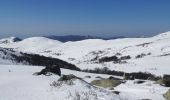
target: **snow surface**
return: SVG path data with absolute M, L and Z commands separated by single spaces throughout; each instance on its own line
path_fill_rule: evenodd
M 32 75 L 32 74 L 41 70 L 43 68 L 41 67 L 33 66 L 5 65 L 0 65 L 0 100 L 84 100 L 85 98 L 89 98 L 89 100 L 119 100 L 119 96 L 116 95 L 107 90 L 102 89 L 94 87 L 83 81 L 76 79 L 78 80 L 74 80 L 72 85 L 62 84 L 62 85 L 58 87 L 53 87 L 49 85 L 54 81 L 56 81 L 60 78 L 59 77 L 55 75 L 49 76 L 36 76 Z M 62 73 L 70 73 L 69 70 L 64 70 L 63 68 Z M 80 96 L 80 99 L 76 99 L 79 98 Z
M 88 100 L 138 100 L 142 99 L 161 100 L 165 100 L 162 95 L 162 94 L 166 92 L 169 88 L 163 87 L 151 81 L 146 81 L 145 83 L 141 84 L 135 84 L 136 80 L 132 81 L 129 81 L 116 87 L 115 89 L 116 91 L 120 91 L 120 95 L 113 94 L 110 90 L 107 90 L 102 88 L 98 88 L 78 79 L 73 81 L 72 85 L 67 85 L 69 84 L 64 83 L 55 87 L 50 86 L 51 83 L 58 80 L 59 76 L 54 75 L 50 76 L 37 76 L 31 75 L 34 73 L 39 71 L 43 68 L 41 67 L 35 66 L 13 65 L 0 65 L 0 100 L 77 100 L 80 96 L 80 100 L 83 100 L 89 98 Z M 73 74 L 79 77 L 88 82 L 90 82 L 95 79 L 97 79 L 95 77 L 99 76 L 104 78 L 108 78 L 110 76 L 108 75 L 94 74 L 81 72 L 73 71 L 65 69 L 61 69 L 62 74 Z M 91 78 L 85 78 L 85 76 L 91 76 Z
M 168 90 L 168 88 L 167 87 L 163 87 L 158 84 L 156 84 L 152 81 L 146 81 L 145 83 L 139 84 L 138 84 L 135 82 L 139 80 L 136 80 L 132 81 L 128 80 L 125 84 L 122 84 L 118 86 L 115 88 L 114 88 L 115 90 L 120 92 L 120 96 L 124 98 L 125 100 L 125 98 L 130 99 L 131 97 L 131 100 L 140 100 L 144 99 L 157 100 L 164 100 L 165 98 L 164 99 L 163 94 L 167 92 Z
M 41 37 L 34 37 L 22 40 L 23 41 L 13 42 L 13 38 L 0 39 L 0 47 L 7 48 L 12 48 L 15 50 L 24 52 L 28 53 L 32 53 L 59 58 L 74 64 L 83 69 L 89 68 L 89 69 L 108 67 L 109 69 L 127 72 L 136 72 L 140 71 L 145 72 L 149 72 L 157 75 L 170 74 L 170 59 L 170 32 L 166 32 L 153 37 L 147 38 L 129 38 L 112 40 L 108 40 L 92 39 L 74 42 L 69 42 L 63 43 L 56 40 L 52 40 L 47 38 Z M 63 83 L 56 87 L 50 86 L 54 80 L 56 83 L 60 76 L 53 75 L 51 76 L 35 76 L 31 74 L 39 71 L 44 67 L 38 66 L 12 65 L 12 62 L 7 60 L 0 59 L 0 100 L 75 100 L 80 98 L 80 100 L 89 98 L 89 100 L 139 100 L 143 99 L 160 100 L 165 100 L 163 94 L 170 88 L 164 87 L 151 81 L 145 80 L 146 82 L 139 84 L 135 82 L 139 80 L 129 80 L 125 83 L 123 83 L 113 89 L 120 92 L 120 95 L 113 94 L 111 90 L 96 87 L 88 84 L 99 76 L 105 78 L 111 77 L 109 76 L 111 75 L 94 74 L 82 72 L 74 71 L 66 69 L 61 69 L 61 73 L 65 75 L 72 74 L 83 79 L 84 81 L 78 79 L 76 80 L 72 80 L 72 84 Z M 127 60 L 127 63 L 123 64 L 115 64 L 111 62 L 103 63 L 101 64 L 90 61 L 97 56 L 100 58 L 117 54 L 120 53 L 124 56 L 130 55 L 131 59 Z M 151 53 L 150 55 L 147 55 L 142 58 L 136 58 L 137 54 L 138 55 L 142 53 L 146 54 Z M 86 76 L 91 76 L 91 78 L 87 78 Z M 0 53 L 1 57 L 4 55 Z M 2 41 L 7 41 L 6 43 Z
M 83 40 L 81 41 L 71 42 L 62 43 L 56 40 L 53 40 L 42 37 L 35 37 L 29 38 L 19 42 L 13 43 L 7 44 L 9 45 L 4 44 L 0 44 L 0 47 L 10 48 L 14 48 L 15 50 L 24 52 L 29 53 L 33 53 L 42 55 L 61 59 L 76 65 L 77 66 L 81 69 L 93 69 L 97 67 L 101 68 L 106 67 L 107 67 L 112 70 L 122 71 L 127 72 L 149 72 L 157 75 L 170 74 L 170 66 L 169 68 L 170 63 L 169 58 L 170 60 L 170 32 L 166 32 L 160 34 L 153 37 L 145 38 L 128 38 L 111 40 L 91 39 Z M 125 56 L 130 55 L 131 59 L 127 60 L 127 63 L 123 64 L 115 64 L 111 62 L 99 63 L 95 63 L 91 60 L 97 57 L 100 58 L 108 56 L 113 56 L 118 53 L 121 53 L 121 56 Z M 142 58 L 137 59 L 136 56 L 142 54 L 142 53 L 147 55 Z

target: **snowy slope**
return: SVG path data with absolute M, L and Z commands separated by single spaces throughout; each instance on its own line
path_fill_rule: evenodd
M 53 83 L 51 82 L 58 80 L 59 77 L 54 75 L 52 76 L 33 76 L 32 74 L 41 70 L 42 68 L 43 67 L 31 66 L 24 66 L 6 65 L 0 65 L 0 100 L 83 100 L 86 98 L 90 98 L 87 100 L 120 100 L 118 96 L 112 93 L 107 90 L 102 89 L 94 87 L 83 81 L 76 79 L 78 80 L 73 80 L 73 85 L 63 84 L 58 87 L 53 87 L 49 85 Z M 69 70 L 62 70 L 62 73 L 70 73 Z M 76 99 L 79 98 L 80 96 L 80 99 Z
M 19 56 L 20 54 L 19 53 L 15 53 L 13 52 L 0 47 L 0 66 L 1 64 L 4 65 L 12 64 L 15 63 L 11 60 L 13 59 L 11 55 L 13 55 L 14 54 Z
M 130 80 L 128 81 L 124 84 L 122 84 L 116 87 L 115 89 L 116 91 L 120 91 L 120 96 L 124 98 L 125 100 L 125 98 L 130 99 L 131 97 L 131 100 L 140 100 L 144 99 L 148 100 L 146 99 L 151 100 L 163 100 L 165 99 L 162 95 L 168 91 L 168 88 L 167 87 L 163 87 L 158 84 L 154 84 L 154 82 L 150 81 L 145 81 L 147 82 L 140 84 L 138 84 L 135 82 L 139 80 L 130 81 Z
M 4 65 L 8 65 L 13 63 L 12 62 L 8 60 L 3 60 L 5 59 L 0 58 L 0 64 Z
M 56 47 L 61 44 L 63 44 L 59 41 L 55 40 L 53 40 L 43 37 L 30 37 L 32 38 L 28 38 L 16 43 L 16 42 L 6 45 L 2 45 L 4 46 L 2 47 L 11 48 L 19 49 L 21 51 L 25 52 L 29 51 L 29 53 L 32 53 L 41 51 L 45 51 L 50 48 L 55 47 Z
M 39 71 L 43 68 L 41 67 L 34 66 L 12 65 L 0 65 L 0 100 L 87 100 L 139 100 L 143 99 L 160 100 L 165 100 L 162 95 L 170 88 L 164 87 L 163 87 L 151 81 L 146 81 L 145 83 L 141 84 L 135 84 L 136 80 L 132 81 L 129 80 L 129 81 L 116 87 L 115 90 L 120 92 L 120 95 L 113 94 L 110 90 L 107 90 L 102 88 L 98 88 L 78 79 L 70 81 L 73 82 L 70 84 L 69 82 L 63 83 L 55 87 L 50 86 L 50 83 L 51 85 L 53 81 L 58 81 L 59 77 L 55 75 L 49 76 L 37 76 L 31 75 L 34 73 Z M 107 75 L 93 74 L 62 69 L 62 71 L 61 69 L 62 74 L 73 74 L 79 77 L 88 82 L 90 82 L 95 79 L 98 76 L 105 78 L 106 78 L 110 77 Z M 85 76 L 91 76 L 91 78 L 85 78 Z
M 109 40 L 91 39 L 74 42 L 70 42 L 62 43 L 58 41 L 45 38 L 41 37 L 35 37 L 26 39 L 22 41 L 16 43 L 12 43 L 9 45 L 2 45 L 0 44 L 1 47 L 10 48 L 14 48 L 15 50 L 30 53 L 34 53 L 46 56 L 49 56 L 67 61 L 74 64 L 80 68 L 83 69 L 93 69 L 97 67 L 107 67 L 112 70 L 115 70 L 129 72 L 138 72 L 140 71 L 145 72 L 149 72 L 157 75 L 170 74 L 169 68 L 170 62 L 169 63 L 170 55 L 170 32 L 165 32 L 167 33 L 162 33 L 153 37 L 145 38 L 127 38 L 121 39 Z M 129 55 L 132 59 L 127 60 L 126 59 L 127 63 L 121 64 L 115 64 L 112 62 L 96 63 L 92 60 L 97 57 L 98 58 L 96 61 L 101 58 L 109 56 L 108 57 L 116 55 L 117 54 L 121 54 L 120 57 Z M 145 54 L 145 56 L 141 58 L 137 59 L 136 56 L 141 54 Z

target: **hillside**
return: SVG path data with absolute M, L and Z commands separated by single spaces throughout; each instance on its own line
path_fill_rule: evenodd
M 5 64 L 10 65 L 8 64 L 12 64 L 19 65 L 17 64 L 25 65 L 29 65 L 44 66 L 44 67 L 47 66 L 57 66 L 59 68 L 64 68 L 74 70 L 80 70 L 79 68 L 74 65 L 62 60 L 56 58 L 46 57 L 41 55 L 35 54 L 31 54 L 19 52 L 12 50 L 14 49 L 8 48 L 9 49 L 5 48 L 1 48 L 0 46 L 0 64 L 4 65 Z
M 81 41 L 73 42 L 68 42 L 64 43 L 46 38 L 42 37 L 34 37 L 22 40 L 23 41 L 13 41 L 14 38 L 9 38 L 0 40 L 1 41 L 12 41 L 12 42 L 1 42 L 0 47 L 0 100 L 43 100 L 113 100 L 166 100 L 163 96 L 170 88 L 166 86 L 162 78 L 157 76 L 166 74 L 170 74 L 169 70 L 170 61 L 169 63 L 170 55 L 170 32 L 166 32 L 153 37 L 147 38 L 130 38 L 111 40 L 93 39 L 89 39 Z M 52 67 L 54 65 L 61 68 L 61 77 L 57 75 L 53 74 L 49 72 L 45 75 L 41 75 L 36 73 L 42 71 L 43 67 L 48 65 Z M 100 73 L 102 74 L 95 74 Z
M 78 79 L 74 79 L 66 82 L 60 82 L 56 81 L 61 77 L 55 75 L 49 76 L 37 76 L 31 75 L 34 73 L 42 69 L 42 67 L 34 66 L 12 65 L 0 65 L 0 99 L 3 100 L 57 100 L 109 100 L 140 100 L 144 99 L 159 100 L 165 100 L 162 94 L 166 92 L 169 88 L 158 85 L 151 81 L 147 81 L 142 84 L 140 84 L 134 83 L 139 80 L 134 80 L 132 81 L 130 80 L 114 88 L 116 89 L 113 90 L 121 92 L 119 94 L 119 95 L 114 93 L 110 90 L 98 87 L 96 87 L 88 83 L 96 79 L 100 79 L 96 77 L 100 77 L 106 78 L 111 77 L 107 75 L 93 74 L 80 72 L 63 69 L 61 69 L 62 73 L 63 74 L 67 75 L 69 74 L 73 74 L 81 78 L 82 78 L 82 80 Z M 54 86 L 53 87 L 53 82 L 57 82 L 58 85 Z M 87 78 L 86 76 L 91 76 L 91 78 Z
M 6 45 L 0 45 L 2 47 L 8 48 L 12 48 L 17 51 L 20 51 L 28 53 L 38 54 L 50 57 L 62 59 L 63 60 L 76 65 L 77 66 L 81 69 L 95 69 L 96 67 L 100 68 L 107 67 L 111 70 L 121 71 L 128 72 L 149 72 L 157 75 L 170 74 L 169 70 L 170 48 L 170 32 L 165 32 L 167 33 L 162 33 L 153 37 L 145 38 L 127 38 L 111 40 L 91 39 L 73 42 L 68 42 L 62 43 L 58 41 L 45 38 L 41 37 L 35 37 L 28 39 L 23 40 L 19 42 L 13 43 Z M 119 59 L 116 63 L 113 59 L 107 62 L 105 58 L 109 59 L 113 57 L 114 56 L 115 56 Z M 129 56 L 129 59 L 126 59 L 126 56 Z

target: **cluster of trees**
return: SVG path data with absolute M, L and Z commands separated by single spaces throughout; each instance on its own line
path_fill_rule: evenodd
M 142 53 L 138 55 L 137 54 L 136 58 L 143 58 L 144 56 L 151 55 L 151 53 L 146 53 L 148 54 Z
M 47 57 L 36 54 L 29 54 L 20 52 L 16 52 L 12 50 L 1 48 L 0 47 L 0 51 L 4 54 L 4 57 L 2 58 L 12 60 L 12 62 L 16 63 L 20 63 L 28 65 L 44 66 L 57 66 L 61 68 L 64 68 L 74 70 L 80 71 L 80 69 L 74 65 L 62 60 L 55 58 Z
M 96 68 L 92 70 L 93 69 L 85 69 L 81 71 L 85 72 L 94 73 L 103 74 L 114 75 L 118 76 L 122 76 L 126 79 L 142 79 L 147 80 L 148 79 L 153 80 L 157 80 L 161 78 L 159 77 L 158 77 L 150 73 L 143 72 L 139 72 L 127 73 L 120 71 L 111 70 L 106 67 L 102 68 Z
M 113 61 L 114 62 L 118 62 L 119 60 L 117 56 L 113 56 L 109 57 L 104 57 L 99 59 L 99 61 L 100 63 L 105 62 L 109 62 Z
M 123 56 L 119 58 L 117 56 L 105 57 L 99 59 L 99 63 L 108 62 L 114 61 L 112 62 L 117 63 L 123 63 L 125 60 L 131 59 L 132 58 L 128 55 L 129 56 Z M 122 61 L 123 59 L 124 61 Z
M 147 55 L 143 53 L 140 54 L 135 57 L 138 58 L 142 58 Z

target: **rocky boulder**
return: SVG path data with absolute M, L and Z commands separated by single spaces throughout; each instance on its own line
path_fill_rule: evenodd
M 72 74 L 68 75 L 63 75 L 57 80 L 60 81 L 67 81 L 73 79 L 77 79 L 78 77 Z
M 61 76 L 61 71 L 59 67 L 54 65 L 52 66 L 48 66 L 43 69 L 39 72 L 38 72 L 33 75 L 44 75 L 48 76 L 52 74 L 51 73 Z
M 164 75 L 163 78 L 163 83 L 166 85 L 164 86 L 170 87 L 170 75 Z
M 97 86 L 105 88 L 112 88 L 117 86 L 121 84 L 122 82 L 123 81 L 117 78 L 111 77 L 107 79 L 101 79 L 92 81 L 91 84 Z
M 166 100 L 170 100 L 170 90 L 168 91 L 163 95 L 166 99 Z

